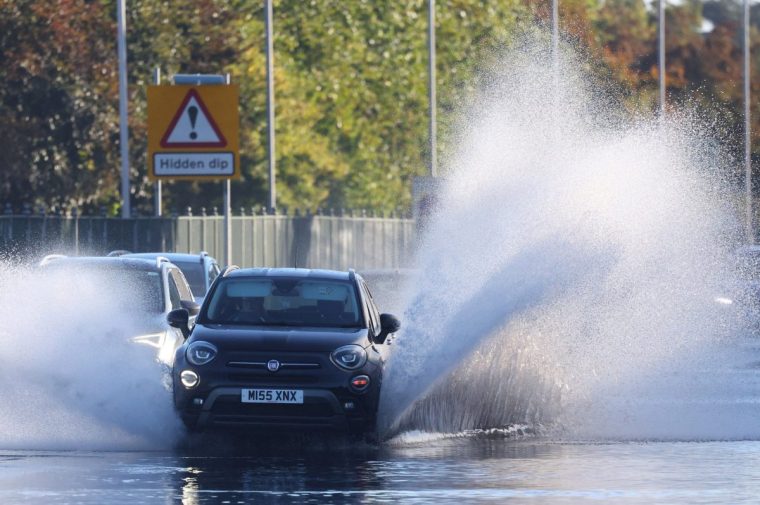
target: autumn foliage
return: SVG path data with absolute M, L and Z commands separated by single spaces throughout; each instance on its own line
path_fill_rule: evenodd
M 427 1 L 281 0 L 275 2 L 275 40 L 278 188 L 280 204 L 292 208 L 358 207 L 386 211 L 409 205 L 412 176 L 425 174 L 427 163 Z M 115 0 L 0 0 L 0 201 L 18 208 L 25 203 L 93 210 L 103 208 L 116 215 L 119 205 L 119 144 Z M 241 85 L 241 138 L 244 179 L 233 186 L 234 205 L 249 208 L 266 204 L 266 124 L 263 4 L 260 0 L 200 0 L 189 2 L 130 0 L 128 4 L 130 139 L 134 207 L 149 213 L 152 189 L 145 175 L 145 87 L 151 83 L 154 67 L 160 66 L 165 75 L 177 72 L 228 73 Z M 742 129 L 741 9 L 738 3 L 685 1 L 667 7 L 667 84 L 670 105 L 695 104 L 735 134 L 737 150 Z M 546 0 L 438 0 L 437 16 L 440 154 L 456 149 L 456 122 L 479 85 L 482 70 L 494 64 L 520 33 L 549 25 L 550 5 Z M 654 114 L 657 108 L 657 14 L 642 0 L 559 0 L 563 39 L 588 57 L 591 73 L 613 84 L 624 107 L 638 114 Z M 169 209 L 220 204 L 221 184 L 167 184 L 166 205 Z M 753 97 L 760 91 L 757 21 L 753 16 Z M 760 138 L 760 113 L 756 99 L 752 101 L 754 146 Z

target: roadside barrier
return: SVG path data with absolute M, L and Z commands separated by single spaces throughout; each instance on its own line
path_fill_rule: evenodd
M 363 212 L 340 213 L 340 215 L 310 214 L 275 214 L 235 215 L 231 217 L 232 237 L 232 262 L 241 266 L 290 266 L 341 269 L 395 269 L 407 266 L 417 232 L 414 220 L 404 216 L 376 216 Z M 194 215 L 189 208 L 184 216 L 116 218 L 103 216 L 79 215 L 76 210 L 51 214 L 41 212 L 33 213 L 28 207 L 19 215 L 7 206 L 0 218 L 0 251 L 8 258 L 32 259 L 52 253 L 79 255 L 100 255 L 112 250 L 191 252 L 206 251 L 221 261 L 224 257 L 223 215 L 206 215 L 205 209 L 201 209 L 201 215 Z

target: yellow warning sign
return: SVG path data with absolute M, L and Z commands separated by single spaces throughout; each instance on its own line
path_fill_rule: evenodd
M 171 85 L 148 86 L 148 174 L 150 179 L 205 180 L 239 178 L 240 174 L 238 129 L 239 125 L 238 102 L 239 89 L 237 85 L 207 85 L 203 86 Z

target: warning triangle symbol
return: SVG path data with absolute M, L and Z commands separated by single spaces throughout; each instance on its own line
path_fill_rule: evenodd
M 227 142 L 200 96 L 195 89 L 190 89 L 186 95 L 161 140 L 161 146 L 165 148 L 198 147 L 225 147 Z

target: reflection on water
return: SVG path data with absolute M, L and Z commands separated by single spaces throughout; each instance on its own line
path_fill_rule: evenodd
M 224 437 L 205 437 L 190 441 L 181 451 L 180 459 L 186 471 L 175 473 L 177 489 L 181 489 L 182 503 L 193 505 L 227 500 L 231 503 L 269 502 L 276 503 L 285 501 L 323 503 L 337 496 L 350 502 L 368 492 L 384 487 L 383 480 L 377 473 L 376 463 L 382 450 L 377 447 L 352 443 L 342 438 L 310 436 L 299 438 L 276 436 L 269 440 L 251 439 L 231 439 Z
M 515 440 L 495 436 L 429 439 L 417 444 L 374 447 L 327 440 L 278 443 L 244 443 L 216 440 L 169 453 L 60 453 L 7 452 L 0 455 L 0 503 L 80 503 L 87 504 L 166 503 L 192 505 L 219 503 L 474 503 L 501 503 L 507 500 L 545 504 L 566 504 L 591 501 L 601 503 L 755 503 L 760 490 L 760 442 L 567 444 L 529 438 Z

